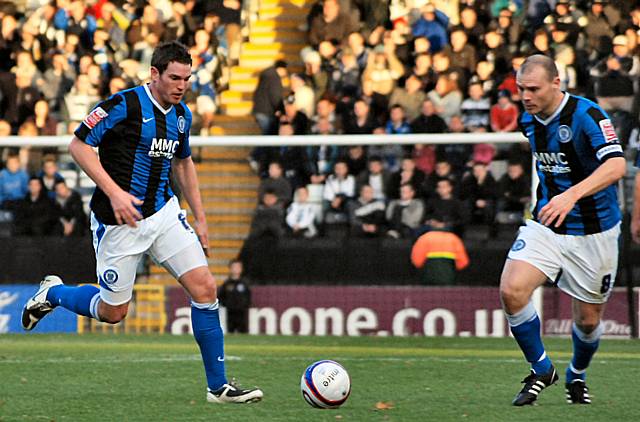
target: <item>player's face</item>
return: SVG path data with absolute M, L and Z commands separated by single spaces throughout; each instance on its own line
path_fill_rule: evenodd
M 545 71 L 541 66 L 536 66 L 527 70 L 527 73 L 518 72 L 516 80 L 517 87 L 525 109 L 529 114 L 539 114 L 542 116 L 548 116 L 552 114 L 555 101 L 560 90 L 560 82 L 558 76 L 551 81 Z
M 159 97 L 157 99 L 163 107 L 180 103 L 185 93 L 189 86 L 189 80 L 191 76 L 191 65 L 175 62 L 170 62 L 164 72 L 161 75 L 155 67 L 151 67 L 151 72 L 152 86 L 155 88 L 153 93 Z

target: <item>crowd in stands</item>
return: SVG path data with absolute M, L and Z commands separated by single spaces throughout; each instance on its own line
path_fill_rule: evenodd
M 281 209 L 279 230 L 284 223 L 292 233 L 313 236 L 328 230 L 335 224 L 348 224 L 352 235 L 371 236 L 415 237 L 426 230 L 443 229 L 462 234 L 467 223 L 485 224 L 494 230 L 496 223 L 519 223 L 530 201 L 528 146 L 496 147 L 491 144 L 394 146 L 392 135 L 412 133 L 464 133 L 517 131 L 521 104 L 514 76 L 526 57 L 535 53 L 553 56 L 559 71 L 562 90 L 596 100 L 610 115 L 624 144 L 638 121 L 638 78 L 640 71 L 640 2 L 613 0 L 533 0 L 528 2 L 503 0 L 416 1 L 376 0 L 324 0 L 314 3 L 307 20 L 308 44 L 300 53 L 305 65 L 303 72 L 289 74 L 286 63 L 278 62 L 261 74 L 253 112 L 264 134 L 386 134 L 389 144 L 383 147 L 306 147 L 256 148 L 251 157 L 253 166 L 266 181 L 273 177 L 269 168 L 278 162 L 296 197 L 288 208 L 280 201 L 272 206 Z M 287 75 L 291 81 L 289 89 L 282 82 Z M 317 205 L 303 207 L 307 201 Z
M 352 235 L 406 237 L 433 229 L 447 229 L 462 234 L 468 223 L 518 222 L 529 200 L 530 159 L 526 145 L 497 148 L 490 144 L 401 146 L 393 143 L 393 135 L 411 133 L 443 133 L 506 132 L 516 130 L 520 103 L 514 76 L 525 57 L 536 52 L 554 57 L 564 90 L 597 100 L 612 118 L 624 144 L 637 123 L 638 103 L 640 4 L 626 0 L 319 0 L 312 5 L 308 18 L 299 25 L 306 28 L 308 45 L 300 53 L 304 68 L 293 74 L 291 65 L 279 60 L 260 74 L 252 113 L 264 134 L 386 134 L 389 144 L 382 146 L 256 148 L 250 162 L 263 179 L 252 235 L 292 233 L 310 237 L 329 232 L 332 226 L 346 225 Z M 239 57 L 241 0 L 156 0 L 25 0 L 0 3 L 0 135 L 33 136 L 71 134 L 93 105 L 116 91 L 140 84 L 146 77 L 152 48 L 164 40 L 178 39 L 191 48 L 193 63 L 192 87 L 184 99 L 194 113 L 194 134 L 207 134 L 216 117 L 219 92 L 227 88 L 229 65 L 237 63 Z M 45 155 L 25 148 L 19 153 L 18 170 L 5 169 L 4 184 L 20 180 L 21 194 L 32 199 L 39 196 L 35 181 L 27 196 L 20 170 L 36 176 Z M 5 151 L 3 161 L 13 161 L 14 151 Z M 12 193 L 1 201 L 23 200 Z M 46 185 L 39 190 L 58 191 Z M 65 233 L 74 231 L 61 223 Z

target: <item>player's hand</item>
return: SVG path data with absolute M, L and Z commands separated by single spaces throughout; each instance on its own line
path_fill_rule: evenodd
M 640 218 L 632 218 L 631 221 L 631 232 L 632 240 L 636 243 L 640 243 Z
M 207 220 L 201 221 L 196 220 L 194 223 L 194 228 L 203 249 L 205 256 L 209 257 L 208 229 L 206 221 Z
M 546 226 L 549 226 L 555 222 L 554 227 L 559 227 L 564 221 L 567 215 L 573 208 L 578 199 L 572 190 L 567 190 L 561 194 L 554 196 L 540 211 L 538 215 L 540 223 Z
M 111 206 L 112 206 L 116 220 L 118 224 L 126 224 L 132 227 L 137 227 L 136 221 L 141 220 L 143 215 L 134 207 L 143 205 L 143 201 L 123 190 L 121 190 L 110 197 Z

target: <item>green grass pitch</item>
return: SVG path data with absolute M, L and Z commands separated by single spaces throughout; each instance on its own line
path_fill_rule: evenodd
M 637 341 L 603 340 L 589 372 L 589 383 L 593 399 L 592 406 L 567 405 L 564 400 L 564 389 L 561 383 L 544 391 L 535 407 L 513 408 L 510 403 L 528 369 L 513 339 L 433 338 L 416 337 L 410 338 L 262 337 L 229 335 L 226 339 L 227 372 L 245 386 L 259 385 L 265 391 L 265 399 L 257 404 L 220 406 L 206 403 L 204 374 L 196 345 L 190 336 L 60 335 L 0 335 L 0 421 L 218 421 L 222 422 L 315 421 L 510 421 L 640 421 L 638 380 L 640 373 L 640 345 Z M 352 395 L 338 410 L 314 410 L 304 402 L 299 391 L 300 376 L 308 364 L 323 358 L 335 359 L 346 367 L 352 378 Z M 545 339 L 548 352 L 562 374 L 570 358 L 571 345 L 568 339 Z M 376 409 L 378 402 L 388 403 L 387 409 Z

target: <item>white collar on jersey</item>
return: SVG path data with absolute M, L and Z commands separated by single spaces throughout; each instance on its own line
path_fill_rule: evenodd
M 546 126 L 557 116 L 559 115 L 559 114 L 567 103 L 569 99 L 570 95 L 569 93 L 563 92 L 564 97 L 560 104 L 554 112 L 547 119 L 543 120 L 536 115 L 533 116 L 542 124 Z
M 172 104 L 168 109 L 164 109 L 156 100 L 153 96 L 149 88 L 149 84 L 144 84 L 144 88 L 151 102 L 162 112 L 166 115 L 172 110 L 173 106 Z

